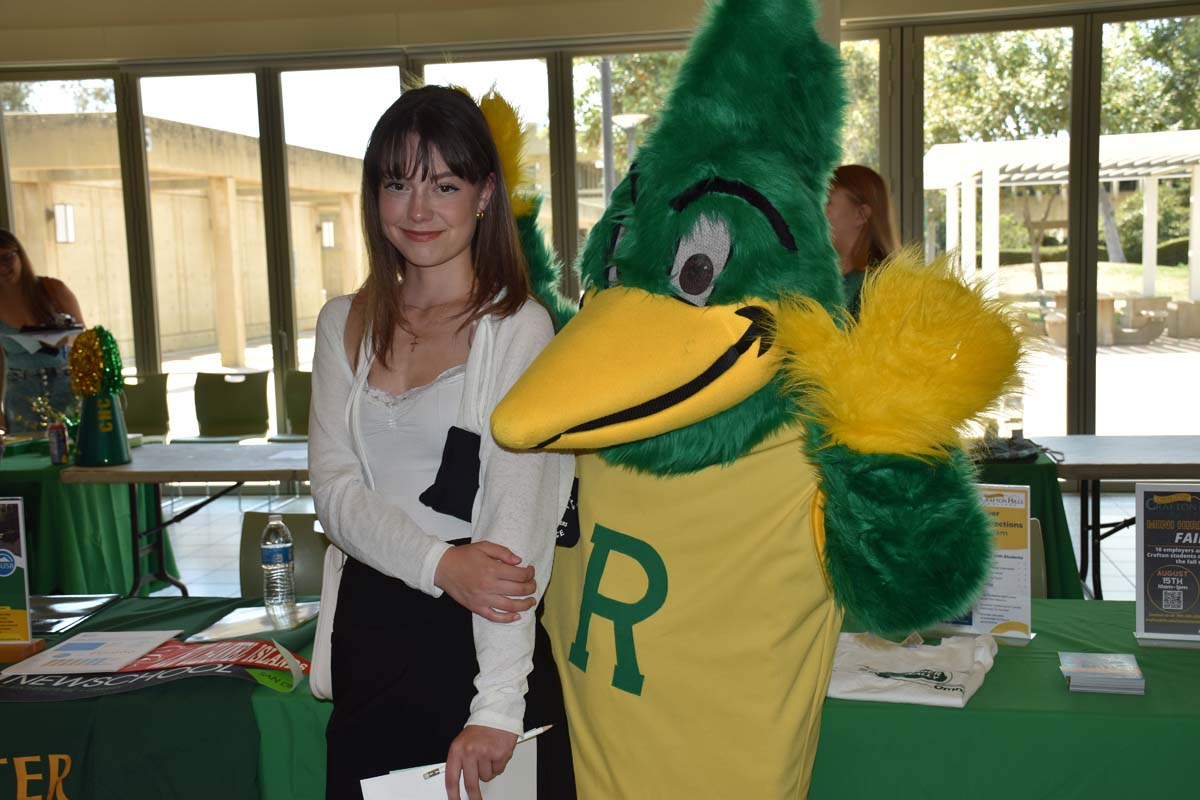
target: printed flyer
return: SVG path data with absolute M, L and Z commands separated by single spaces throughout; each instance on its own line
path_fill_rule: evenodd
M 20 498 L 0 498 L 0 644 L 20 644 L 33 641 L 30 623 L 28 582 L 25 553 L 23 502 Z
M 991 519 L 994 533 L 992 570 L 983 592 L 973 608 L 962 617 L 936 627 L 938 631 L 957 633 L 990 634 L 1012 640 L 1028 641 L 1031 637 L 1030 528 L 1030 489 L 1026 486 L 978 484 L 981 504 Z
M 1144 644 L 1165 643 L 1179 645 L 1200 644 L 1200 503 L 1200 484 L 1139 484 L 1135 488 L 1137 511 L 1137 617 L 1135 636 Z

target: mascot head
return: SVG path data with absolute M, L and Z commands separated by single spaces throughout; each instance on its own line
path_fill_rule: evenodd
M 782 298 L 799 295 L 831 308 L 842 303 L 841 279 L 823 211 L 831 172 L 838 156 L 844 92 L 839 56 L 816 32 L 811 0 L 725 0 L 717 5 L 691 47 L 658 126 L 610 200 L 610 205 L 589 236 L 578 266 L 586 289 L 580 310 L 496 409 L 492 422 L 495 438 L 508 448 L 596 450 L 606 461 L 661 475 L 688 472 L 739 458 L 793 417 L 792 400 L 780 376 L 782 358 L 772 332 Z

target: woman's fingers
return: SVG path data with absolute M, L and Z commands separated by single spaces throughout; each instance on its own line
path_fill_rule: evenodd
M 515 566 L 520 564 L 521 558 L 515 554 L 505 546 L 489 541 L 480 541 L 473 543 L 473 545 L 492 558 L 503 562 L 509 565 Z

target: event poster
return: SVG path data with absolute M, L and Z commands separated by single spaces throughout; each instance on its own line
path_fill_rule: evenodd
M 977 484 L 982 507 L 991 519 L 994 537 L 992 569 L 984 589 L 974 606 L 964 616 L 939 626 L 936 630 L 957 633 L 990 634 L 1011 639 L 1027 640 L 1031 638 L 1030 525 L 1030 491 L 1028 486 L 993 485 Z
M 1136 636 L 1145 643 L 1158 639 L 1175 643 L 1200 642 L 1200 519 L 1200 484 L 1139 484 L 1134 488 L 1137 507 L 1137 613 Z
M 23 501 L 19 498 L 0 498 L 0 644 L 15 644 L 32 642 L 32 633 L 30 623 L 28 582 L 25 555 Z

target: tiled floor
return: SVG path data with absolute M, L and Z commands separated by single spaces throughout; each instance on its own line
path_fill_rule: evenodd
M 239 554 L 243 510 L 254 510 L 286 513 L 313 512 L 312 496 L 272 498 L 268 509 L 268 496 L 246 494 L 241 499 L 241 509 L 235 496 L 220 498 L 170 529 L 170 539 L 181 580 L 187 585 L 191 596 L 240 597 Z M 177 510 L 202 498 L 191 496 L 176 501 Z M 177 595 L 179 591 L 172 588 L 155 593 L 163 596 Z M 170 511 L 164 508 L 164 516 L 170 516 Z
M 170 536 L 181 578 L 193 596 L 238 596 L 240 592 L 238 561 L 241 528 L 242 510 L 266 510 L 267 497 L 259 495 L 247 495 L 242 498 L 240 511 L 236 497 L 221 498 L 198 512 L 181 524 L 172 527 Z M 1133 600 L 1135 595 L 1135 531 L 1130 528 L 1107 539 L 1103 544 L 1101 576 L 1105 600 Z M 1132 494 L 1103 494 L 1102 516 L 1106 521 L 1133 516 L 1134 506 Z M 296 498 L 274 498 L 271 503 L 273 509 L 288 512 L 313 512 L 312 499 L 307 494 Z M 1064 495 L 1065 510 L 1072 535 L 1072 543 L 1078 560 L 1078 495 Z M 165 595 L 176 594 L 175 589 L 161 591 Z M 186 497 L 181 502 L 191 502 L 198 498 Z

